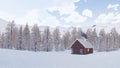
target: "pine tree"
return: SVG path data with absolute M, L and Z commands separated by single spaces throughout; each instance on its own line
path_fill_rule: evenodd
M 71 41 L 70 38 L 71 36 L 69 31 L 68 31 L 63 35 L 64 47 L 66 49 L 70 49 L 71 42 L 70 44 Z
M 96 31 L 96 29 L 95 28 L 93 32 L 92 33 L 93 42 L 92 40 L 93 45 L 95 51 L 96 50 L 98 49 L 98 37 Z
M 112 46 L 113 50 L 115 50 L 119 48 L 118 39 L 118 34 L 115 28 L 114 27 L 111 31 L 112 42 Z
M 3 41 L 3 37 L 1 33 L 0 35 L 0 48 L 3 48 L 3 44 L 4 46 Z
M 43 35 L 42 40 L 42 50 L 44 51 L 48 51 L 46 52 L 51 51 L 52 51 L 52 47 L 53 49 L 52 44 L 52 40 L 50 30 L 48 26 L 47 26 L 44 31 L 42 37 Z
M 87 38 L 92 45 L 94 45 L 94 43 L 93 40 L 94 42 L 93 35 L 92 29 L 88 29 L 86 33 L 87 37 Z
M 112 45 L 111 40 L 112 40 L 111 35 L 112 34 L 108 33 L 106 35 L 106 40 L 105 49 L 106 47 L 105 51 L 110 51 L 111 49 L 111 43 Z
M 105 40 L 106 36 L 105 38 L 106 33 L 105 33 L 104 29 L 102 29 L 99 34 L 99 47 L 98 51 L 105 51 L 105 50 L 106 38 Z
M 41 38 L 39 27 L 38 28 L 37 24 L 35 24 L 32 29 L 32 36 L 31 34 L 32 38 L 32 42 L 31 40 L 33 46 L 33 50 L 36 51 L 40 51 Z
M 55 51 L 59 51 L 61 48 L 61 40 L 59 28 L 56 27 L 54 31 L 53 32 L 53 36 L 52 34 L 53 40 Z
M 118 35 L 118 42 L 117 40 L 118 44 L 118 48 L 120 48 L 120 35 Z
M 4 33 L 2 33 L 1 38 L 1 48 L 5 48 L 5 38 Z
M 16 38 L 16 34 L 15 36 L 16 31 L 16 27 L 14 21 L 10 22 L 9 22 L 6 29 L 7 30 L 6 35 L 6 44 L 7 48 L 11 48 L 10 49 L 14 48 L 16 44 L 15 45 L 16 41 L 15 42 Z
M 30 43 L 30 32 L 28 24 L 27 23 L 23 31 L 23 45 L 25 50 L 31 50 Z
M 77 35 L 77 29 L 74 27 L 71 32 L 71 45 L 77 38 L 78 40 Z
M 23 29 L 21 25 L 18 33 L 18 44 L 17 49 L 19 50 L 23 50 L 24 49 L 23 42 Z

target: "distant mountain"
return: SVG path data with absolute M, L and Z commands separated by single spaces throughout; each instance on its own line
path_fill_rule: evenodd
M 9 22 L 0 18 L 0 32 L 4 32 L 6 27 L 8 23 Z

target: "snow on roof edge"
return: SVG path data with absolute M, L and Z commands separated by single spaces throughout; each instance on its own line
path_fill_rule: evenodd
M 92 44 L 86 39 L 83 37 L 81 39 L 77 39 L 71 44 L 70 49 L 74 43 L 78 40 L 85 48 L 93 48 Z

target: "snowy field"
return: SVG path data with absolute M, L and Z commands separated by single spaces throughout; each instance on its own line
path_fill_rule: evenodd
M 98 53 L 96 52 L 92 54 L 86 55 L 72 55 L 71 56 L 70 51 L 60 52 L 34 52 L 24 51 L 10 50 L 4 49 L 0 49 L 0 68 L 120 68 L 120 51 L 108 52 L 100 52 Z

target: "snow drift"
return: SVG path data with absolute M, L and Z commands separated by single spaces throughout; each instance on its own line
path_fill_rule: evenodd
M 60 52 L 36 52 L 24 51 L 10 50 L 4 49 L 0 49 L 0 68 L 120 68 L 120 61 L 119 59 L 120 55 L 120 51 L 108 52 L 94 52 L 93 54 L 83 55 L 73 55 L 69 53 L 71 53 L 70 51 Z

